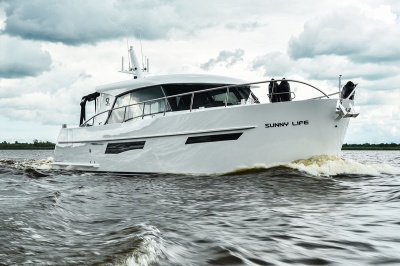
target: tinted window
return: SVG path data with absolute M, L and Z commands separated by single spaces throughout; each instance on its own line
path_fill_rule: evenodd
M 192 110 L 201 107 L 207 108 L 212 107 L 225 106 L 225 102 L 227 99 L 227 105 L 235 105 L 240 104 L 241 100 L 243 99 L 247 100 L 249 96 L 250 92 L 250 87 L 237 87 L 233 88 L 229 88 L 228 98 L 226 89 L 220 89 L 207 91 L 194 94 Z M 169 84 L 167 85 L 163 85 L 163 88 L 167 96 L 169 96 L 208 89 L 224 86 L 227 84 Z M 182 110 L 189 110 L 191 102 L 192 94 L 186 94 L 188 95 L 183 95 L 169 98 L 169 103 L 173 111 Z

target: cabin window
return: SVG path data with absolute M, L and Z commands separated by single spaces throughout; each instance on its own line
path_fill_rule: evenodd
M 165 99 L 159 99 L 165 97 L 160 86 L 155 86 L 134 91 L 130 93 L 131 97 L 131 104 L 135 104 L 129 107 L 128 118 L 129 119 L 136 117 L 136 116 L 153 114 L 157 113 L 164 112 L 165 106 Z M 137 103 L 148 101 L 142 105 Z M 159 100 L 149 101 L 154 99 L 158 99 Z
M 129 105 L 130 101 L 130 95 L 128 94 L 127 94 L 117 97 L 113 106 L 113 110 L 111 112 L 110 117 L 108 121 L 108 123 L 120 123 L 124 121 L 124 119 L 126 111 L 126 107 L 123 107 Z
M 125 94 L 118 96 L 114 104 L 108 123 L 119 123 L 130 120 L 136 117 L 164 112 L 164 110 L 168 111 L 170 107 L 165 108 L 165 99 L 159 99 L 164 97 L 164 94 L 160 86 L 153 86 L 129 92 Z
M 224 106 L 227 99 L 227 105 L 239 105 L 242 99 L 248 100 L 250 93 L 250 87 L 234 87 L 229 88 L 228 99 L 226 91 L 227 92 L 226 88 L 195 93 L 193 99 L 193 104 L 192 109 L 216 107 L 220 106 Z M 208 89 L 224 86 L 228 84 L 168 84 L 162 86 L 167 96 L 170 96 Z M 185 110 L 189 110 L 191 102 L 192 94 L 187 94 L 169 98 L 168 100 L 172 110 L 176 111 Z
M 121 123 L 139 117 L 159 113 L 166 111 L 174 111 L 189 110 L 192 102 L 192 96 L 191 92 L 206 90 L 206 91 L 195 93 L 193 99 L 192 109 L 218 107 L 228 105 L 239 105 L 243 99 L 247 101 L 250 94 L 250 87 L 230 87 L 227 95 L 227 88 L 212 90 L 212 88 L 226 86 L 229 84 L 165 84 L 161 86 L 154 86 L 131 91 L 118 96 L 115 101 L 107 123 Z M 167 101 L 163 98 L 166 96 L 170 96 Z

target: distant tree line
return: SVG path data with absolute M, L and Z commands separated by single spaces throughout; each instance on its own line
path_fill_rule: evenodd
M 0 150 L 11 150 L 16 149 L 16 150 L 20 149 L 21 150 L 25 149 L 30 150 L 36 149 L 41 150 L 51 150 L 55 148 L 55 144 L 49 141 L 43 142 L 36 139 L 31 143 L 21 143 L 17 141 L 11 143 L 4 141 L 0 143 Z M 362 144 L 343 144 L 342 150 L 400 150 L 400 144 L 392 143 L 385 143 L 375 144 L 366 143 Z
M 55 148 L 55 144 L 51 142 L 47 141 L 46 142 L 35 140 L 31 143 L 21 143 L 17 141 L 13 143 L 11 143 L 4 141 L 0 143 L 0 150 L 35 150 L 33 149 L 42 150 L 50 150 Z
M 400 150 L 400 144 L 392 143 L 385 143 L 375 144 L 365 143 L 363 144 L 343 144 L 342 149 L 343 150 Z

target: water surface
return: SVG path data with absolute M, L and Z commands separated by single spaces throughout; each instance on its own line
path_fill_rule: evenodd
M 400 265 L 400 151 L 344 151 L 341 158 L 324 156 L 277 166 L 259 166 L 223 176 L 189 176 L 177 175 L 121 176 L 50 170 L 52 151 L 0 151 L 0 265 L 230 265 Z

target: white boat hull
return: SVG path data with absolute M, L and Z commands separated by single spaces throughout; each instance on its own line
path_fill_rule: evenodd
M 173 112 L 140 118 L 124 123 L 61 129 L 56 146 L 54 167 L 90 171 L 129 173 L 164 173 L 217 174 L 233 171 L 242 168 L 249 168 L 259 165 L 269 165 L 289 162 L 299 159 L 305 159 L 317 155 L 332 155 L 339 156 L 349 121 L 349 117 L 340 117 L 337 111 L 337 98 L 286 102 L 230 106 L 217 108 L 206 108 L 189 111 Z M 347 107 L 350 101 L 344 100 L 343 106 Z

